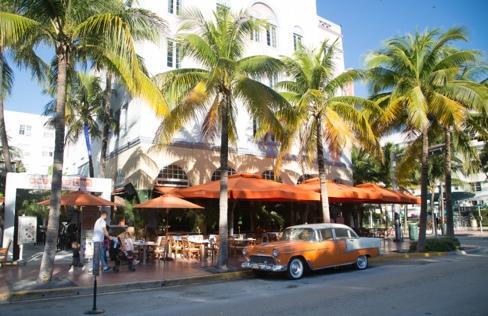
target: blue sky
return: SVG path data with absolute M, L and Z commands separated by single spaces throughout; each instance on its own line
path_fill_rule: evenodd
M 393 36 L 402 35 L 408 32 L 421 31 L 427 28 L 437 28 L 446 29 L 452 26 L 465 26 L 470 34 L 470 42 L 461 46 L 488 52 L 488 20 L 486 16 L 488 9 L 488 1 L 484 0 L 329 0 L 317 0 L 318 14 L 323 17 L 341 25 L 344 37 L 344 48 L 346 68 L 359 68 L 363 66 L 364 56 L 370 51 L 380 47 L 382 41 Z M 11 96 L 7 98 L 6 107 L 10 110 L 37 113 L 42 113 L 45 104 L 49 101 L 49 97 L 42 95 L 41 88 L 30 76 L 28 72 L 16 70 L 14 87 Z M 366 95 L 365 87 L 358 85 L 355 92 L 360 95 Z M 41 56 L 48 58 L 49 52 L 42 50 Z M 282 0 L 286 1 L 301 1 L 299 0 Z

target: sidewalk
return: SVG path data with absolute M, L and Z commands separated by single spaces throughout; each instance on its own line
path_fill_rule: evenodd
M 62 251 L 57 254 L 52 280 L 48 285 L 39 285 L 36 281 L 39 271 L 42 248 L 34 249 L 26 249 L 25 256 L 27 263 L 16 266 L 7 266 L 0 269 L 0 302 L 9 300 L 13 293 L 26 293 L 32 291 L 58 289 L 73 289 L 75 295 L 80 293 L 77 289 L 89 289 L 93 282 L 93 275 L 86 270 L 79 268 L 72 272 L 68 272 L 71 259 L 69 251 Z M 160 287 L 171 282 L 175 283 L 179 280 L 187 280 L 193 278 L 207 281 L 213 278 L 217 279 L 226 278 L 213 267 L 215 263 L 210 260 L 203 262 L 189 261 L 182 259 L 174 261 L 157 261 L 144 265 L 140 264 L 136 266 L 136 272 L 128 272 L 127 265 L 122 265 L 119 273 L 110 272 L 101 274 L 97 279 L 100 288 L 123 288 L 128 291 L 132 288 L 139 288 L 145 284 L 151 284 L 151 287 Z M 407 239 L 402 242 L 395 242 L 390 239 L 385 239 L 382 243 L 384 254 L 383 260 L 390 258 L 398 258 L 400 254 L 407 252 L 411 242 Z M 241 258 L 231 258 L 229 266 L 229 272 L 242 271 L 240 267 Z M 232 278 L 238 277 L 238 274 L 233 274 Z

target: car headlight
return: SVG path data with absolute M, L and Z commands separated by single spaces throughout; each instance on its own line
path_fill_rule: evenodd
M 246 256 L 247 254 L 247 249 L 245 248 L 243 248 L 242 253 L 243 256 Z
M 273 257 L 278 257 L 280 253 L 278 249 L 273 249 L 272 254 Z

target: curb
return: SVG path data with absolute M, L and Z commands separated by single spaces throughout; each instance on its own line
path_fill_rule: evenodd
M 427 258 L 438 257 L 447 256 L 451 254 L 458 254 L 455 252 L 427 252 L 423 253 L 416 252 L 412 253 L 403 253 L 384 255 L 374 258 L 370 259 L 371 262 L 382 262 L 394 260 L 407 260 L 412 259 Z
M 168 280 L 150 281 L 128 283 L 112 285 L 99 285 L 97 288 L 97 294 L 106 294 L 120 292 L 148 290 L 169 287 L 196 284 L 204 282 L 227 281 L 253 277 L 252 271 L 236 271 L 234 272 L 225 272 L 209 275 Z M 7 293 L 0 293 L 0 304 L 5 304 L 19 302 L 77 296 L 88 296 L 93 294 L 93 287 L 63 287 L 65 288 L 42 289 L 18 291 Z

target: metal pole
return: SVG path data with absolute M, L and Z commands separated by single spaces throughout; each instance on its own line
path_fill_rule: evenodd
M 480 220 L 480 231 L 482 234 L 483 230 L 483 219 L 481 215 L 481 206 L 479 205 L 476 207 L 478 208 L 478 212 Z
M 96 274 L 94 274 L 93 293 L 93 305 L 91 310 L 85 312 L 85 314 L 93 315 L 94 314 L 101 314 L 105 312 L 103 309 L 98 309 L 97 306 L 97 279 Z

